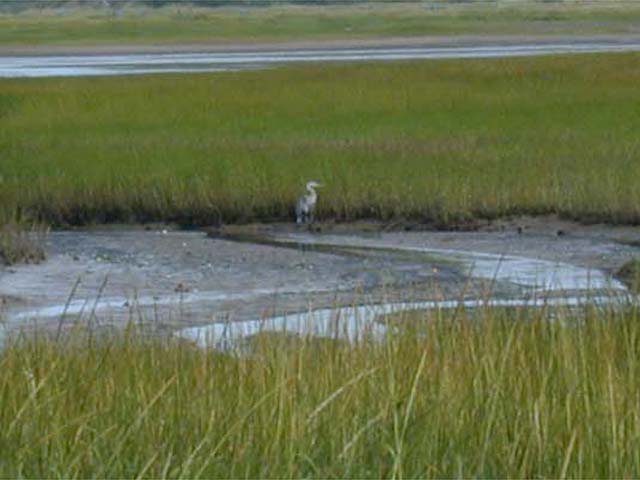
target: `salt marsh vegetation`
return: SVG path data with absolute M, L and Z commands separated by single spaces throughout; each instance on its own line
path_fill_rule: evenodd
M 13 341 L 0 353 L 0 418 L 5 426 L 0 433 L 2 476 L 204 478 L 241 476 L 267 478 L 298 477 L 382 478 L 387 477 L 636 477 L 640 472 L 639 348 L 640 330 L 637 309 L 619 311 L 588 309 L 579 315 L 564 310 L 550 323 L 541 309 L 489 309 L 472 316 L 462 310 L 451 313 L 402 314 L 402 328 L 382 342 L 362 341 L 354 345 L 332 340 L 268 335 L 253 338 L 249 354 L 235 355 L 200 349 L 178 340 L 148 339 L 132 326 L 117 338 L 99 339 L 79 329 L 61 344 L 27 335 Z
M 316 211 L 320 219 L 411 219 L 445 226 L 477 219 L 489 219 L 507 215 L 554 213 L 577 220 L 636 224 L 640 219 L 640 181 L 637 102 L 640 66 L 638 54 L 607 54 L 487 60 L 461 60 L 381 64 L 290 66 L 266 71 L 128 78 L 8 80 L 0 81 L 0 150 L 3 156 L 0 172 L 4 179 L 0 205 L 9 215 L 18 208 L 37 219 L 58 224 L 164 221 L 198 224 L 293 218 L 293 206 L 306 180 L 313 177 L 326 185 Z

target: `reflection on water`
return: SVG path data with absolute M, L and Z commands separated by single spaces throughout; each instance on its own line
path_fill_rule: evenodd
M 388 326 L 378 321 L 382 316 L 414 310 L 496 307 L 561 307 L 610 306 L 615 302 L 621 305 L 627 305 L 633 300 L 628 296 L 608 296 L 581 296 L 523 299 L 453 300 L 400 303 L 376 304 L 324 309 L 263 319 L 257 319 L 239 322 L 226 322 L 214 323 L 206 326 L 183 329 L 177 332 L 178 336 L 196 342 L 199 346 L 227 350 L 233 349 L 244 339 L 260 333 L 269 332 L 286 333 L 304 336 L 339 339 L 354 343 L 365 338 L 380 339 L 386 334 Z
M 98 55 L 66 55 L 10 56 L 0 57 L 0 77 L 35 77 L 121 75 L 163 73 L 217 72 L 231 70 L 253 69 L 298 62 L 338 62 L 387 61 L 458 58 L 491 58 L 576 53 L 640 51 L 640 42 L 604 42 L 559 43 L 453 47 L 327 48 L 207 53 L 173 53 Z

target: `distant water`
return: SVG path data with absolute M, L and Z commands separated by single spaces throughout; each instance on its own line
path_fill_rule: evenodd
M 315 62 L 343 62 L 388 61 L 467 58 L 489 58 L 581 53 L 640 51 L 640 42 L 606 42 L 568 43 L 559 43 L 450 47 L 393 47 L 298 49 L 284 49 L 280 50 L 206 53 L 165 53 L 143 54 L 8 56 L 0 57 L 0 77 L 9 78 L 40 77 L 59 77 L 177 73 L 209 72 L 265 68 L 292 63 Z

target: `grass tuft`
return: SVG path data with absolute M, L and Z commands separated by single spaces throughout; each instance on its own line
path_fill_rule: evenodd
M 634 259 L 624 264 L 616 273 L 616 277 L 617 277 L 624 283 L 633 291 L 636 292 L 640 291 L 640 259 Z
M 45 238 L 48 232 L 47 228 L 40 225 L 32 225 L 28 227 L 14 223 L 8 223 L 0 226 L 0 265 L 12 265 L 18 263 L 42 263 L 46 258 L 46 251 L 44 245 Z

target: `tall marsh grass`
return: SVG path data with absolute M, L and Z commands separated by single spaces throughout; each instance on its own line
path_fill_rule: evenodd
M 640 128 L 636 105 L 640 100 L 640 54 L 606 54 L 507 59 L 292 66 L 262 71 L 115 78 L 0 80 L 0 174 L 4 179 L 0 193 L 0 209 L 12 211 L 19 208 L 38 218 L 56 223 L 170 220 L 194 224 L 287 218 L 306 181 L 313 178 L 325 184 L 318 207 L 320 218 L 416 219 L 444 224 L 521 213 L 555 213 L 583 220 L 635 223 L 640 222 L 640 143 L 636 133 Z
M 238 356 L 202 350 L 176 340 L 148 340 L 136 335 L 133 327 L 113 341 L 89 341 L 79 334 L 62 344 L 27 337 L 9 343 L 0 354 L 0 473 L 1 477 L 208 478 L 281 478 L 486 477 L 619 478 L 640 476 L 640 329 L 637 310 L 620 313 L 591 310 L 585 316 L 564 312 L 553 322 L 545 320 L 542 310 L 486 310 L 478 316 L 425 314 L 402 316 L 403 328 L 380 343 L 364 341 L 352 346 L 333 341 L 266 336 L 254 340 L 251 354 Z

